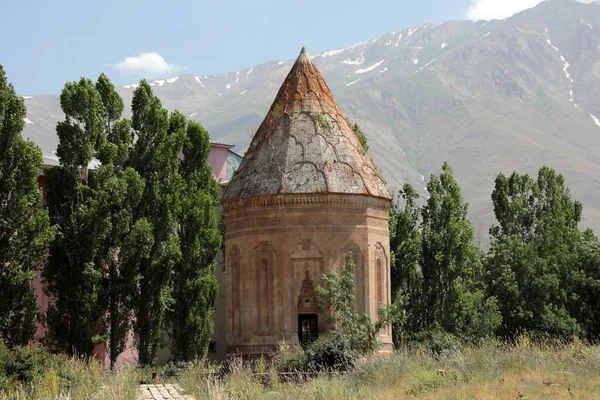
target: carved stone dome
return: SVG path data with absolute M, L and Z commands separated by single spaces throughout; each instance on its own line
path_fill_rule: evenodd
M 224 201 L 240 198 L 275 194 L 330 193 L 363 194 L 391 200 L 390 193 L 367 153 L 363 149 L 351 126 L 338 105 L 318 69 L 304 48 L 287 76 L 262 124 L 257 131 L 238 170 L 231 180 L 223 196 Z

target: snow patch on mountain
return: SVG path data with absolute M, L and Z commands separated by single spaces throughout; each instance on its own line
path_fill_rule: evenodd
M 345 86 L 349 86 L 356 83 L 362 79 L 360 78 L 358 79 L 353 81 L 346 84 Z
M 415 65 L 419 63 L 419 61 L 420 60 L 416 59 L 411 58 L 411 60 Z
M 248 90 L 245 90 L 241 92 L 240 95 L 242 95 L 248 92 L 246 91 Z
M 191 114 L 187 117 L 190 118 L 191 118 L 195 116 L 196 114 L 197 116 L 197 112 L 195 112 Z
M 385 60 L 381 60 L 381 61 L 366 68 L 357 70 L 356 69 L 355 74 L 359 74 L 372 71 L 373 70 L 380 66 Z
M 132 84 L 124 85 L 123 88 L 130 89 L 136 89 L 139 85 L 139 83 L 135 83 L 137 84 Z
M 354 60 L 348 59 L 343 60 L 342 62 L 343 64 L 354 65 L 362 65 L 366 60 L 362 52 L 357 59 Z
M 403 36 L 403 33 L 400 33 L 398 38 L 395 44 L 395 47 L 398 47 Z
M 437 60 L 437 57 L 436 57 L 422 67 L 420 68 L 416 71 L 415 70 L 415 74 L 420 72 L 421 71 L 425 68 L 427 67 Z
M 25 100 L 33 98 L 33 96 L 23 96 L 21 97 Z
M 169 83 L 175 83 L 179 78 L 179 76 L 175 76 L 177 77 L 174 77 L 166 79 L 166 82 Z
M 25 116 L 24 120 L 26 124 L 34 124 L 34 122 L 28 118 L 26 117 Z
M 324 51 L 321 55 L 321 58 L 325 58 L 333 56 L 338 54 L 344 51 L 346 49 L 335 49 L 337 50 L 333 50 L 325 52 Z
M 194 78 L 204 89 L 205 87 L 205 86 L 201 80 L 200 77 L 196 76 Z
M 441 46 L 442 49 L 446 47 L 447 47 L 447 43 L 445 42 L 443 42 Z
M 569 79 L 572 84 L 574 82 L 569 72 L 568 73 L 568 69 L 570 66 L 569 62 L 567 61 L 563 55 L 560 56 L 560 57 L 564 64 L 563 70 L 567 79 Z
M 600 126 L 600 120 L 594 115 L 590 113 L 590 115 L 594 122 L 599 128 Z
M 230 89 L 231 88 L 231 84 L 228 83 L 226 87 L 226 89 Z

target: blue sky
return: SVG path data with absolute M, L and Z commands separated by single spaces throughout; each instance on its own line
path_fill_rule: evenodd
M 231 0 L 175 0 L 169 1 L 99 0 L 3 0 L 0 8 L 4 14 L 0 28 L 0 63 L 4 65 L 9 80 L 21 95 L 59 93 L 64 83 L 85 76 L 95 79 L 100 72 L 106 72 L 115 84 L 134 83 L 142 77 L 153 78 L 190 74 L 205 75 L 234 71 L 271 60 L 285 60 L 295 57 L 304 44 L 312 54 L 343 47 L 393 31 L 428 22 L 438 23 L 451 19 L 479 19 L 502 18 L 537 4 L 540 0 L 258 0 L 251 1 Z

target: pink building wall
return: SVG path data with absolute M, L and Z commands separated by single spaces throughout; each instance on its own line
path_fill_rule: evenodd
M 208 159 L 208 163 L 211 167 L 213 175 L 217 181 L 226 180 L 227 178 L 227 158 L 228 150 L 235 146 L 226 144 L 219 143 L 211 143 L 211 150 Z

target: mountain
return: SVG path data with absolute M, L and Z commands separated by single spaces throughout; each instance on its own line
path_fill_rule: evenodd
M 490 197 L 498 172 L 509 174 L 514 170 L 535 175 L 541 165 L 548 165 L 563 173 L 574 196 L 584 204 L 584 224 L 600 232 L 600 100 L 597 95 L 600 90 L 600 4 L 585 4 L 572 0 L 545 0 L 536 7 L 501 21 L 449 21 L 438 25 L 430 23 L 395 32 L 345 48 L 312 55 L 346 115 L 366 132 L 374 161 L 380 166 L 391 189 L 395 191 L 405 182 L 411 183 L 426 197 L 425 182 L 429 174 L 438 172 L 444 160 L 450 163 L 470 205 L 470 213 L 480 240 L 485 244 L 489 227 L 494 221 Z M 294 60 L 263 63 L 246 70 L 211 76 L 182 76 L 151 82 L 156 94 L 168 109 L 177 109 L 206 126 L 214 140 L 236 144 L 238 151 L 243 152 L 265 115 Z M 62 118 L 57 96 L 42 95 L 25 98 L 28 111 L 25 133 L 48 152 L 56 148 L 55 123 Z M 128 105 L 136 84 L 117 88 Z

